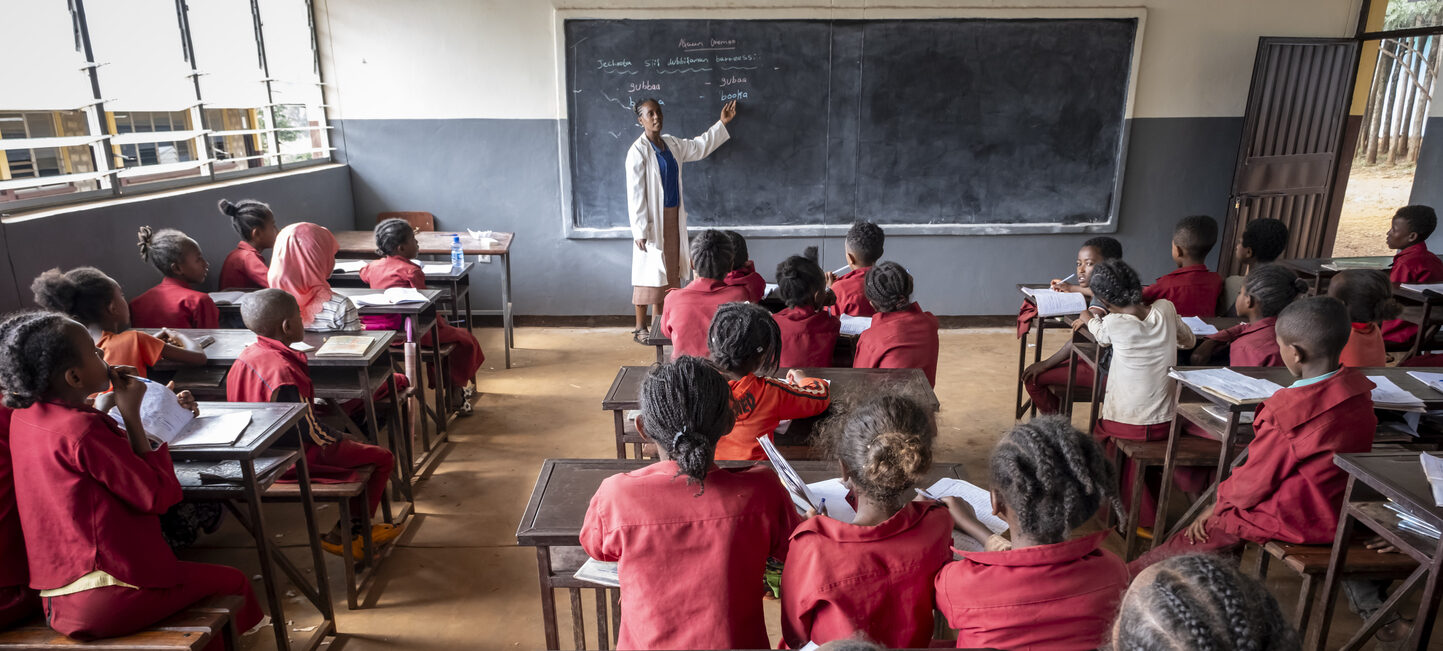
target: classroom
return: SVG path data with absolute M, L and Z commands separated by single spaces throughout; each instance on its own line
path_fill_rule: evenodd
M 656 0 L 34 0 L 0 3 L 0 39 L 13 53 L 0 94 L 0 609 L 0 651 L 8 649 L 903 649 L 1443 649 L 1443 306 L 1443 100 L 1443 0 L 831 0 L 827 2 Z

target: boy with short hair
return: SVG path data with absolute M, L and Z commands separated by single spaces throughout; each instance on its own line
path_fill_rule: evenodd
M 684 287 L 669 290 L 665 297 L 657 328 L 662 335 L 672 340 L 672 360 L 686 355 L 708 357 L 709 349 L 707 338 L 712 320 L 719 306 L 729 302 L 749 302 L 750 294 L 745 286 L 727 284 L 723 278 L 733 269 L 734 248 L 730 239 L 723 231 L 708 229 L 691 240 L 689 250 L 694 279 Z
M 1247 273 L 1254 267 L 1273 263 L 1285 252 L 1289 239 L 1289 229 L 1282 221 L 1271 218 L 1251 220 L 1246 226 L 1235 248 L 1234 257 L 1240 262 L 1242 273 L 1225 278 L 1218 306 L 1218 314 L 1231 314 L 1235 302 L 1245 282 Z
M 885 236 L 884 231 L 874 223 L 859 220 L 851 226 L 846 237 L 845 252 L 850 271 L 840 276 L 827 272 L 827 284 L 836 296 L 835 302 L 828 310 L 835 316 L 847 315 L 861 317 L 872 317 L 876 311 L 866 297 L 864 286 L 866 274 L 883 255 Z
M 1184 217 L 1175 227 L 1171 247 L 1171 255 L 1178 268 L 1162 277 L 1143 290 L 1143 301 L 1150 303 L 1159 299 L 1166 299 L 1172 302 L 1180 316 L 1211 317 L 1216 315 L 1223 278 L 1206 267 L 1206 258 L 1218 239 L 1218 223 L 1206 214 Z
M 1390 274 L 1390 283 L 1430 283 L 1443 281 L 1443 262 L 1427 248 L 1426 241 L 1436 228 L 1437 218 L 1433 208 L 1425 205 L 1409 205 L 1398 209 L 1392 219 L 1390 228 L 1385 235 L 1387 246 L 1396 250 Z M 1383 337 L 1386 343 L 1408 343 L 1417 335 L 1418 325 L 1400 318 L 1383 322 Z

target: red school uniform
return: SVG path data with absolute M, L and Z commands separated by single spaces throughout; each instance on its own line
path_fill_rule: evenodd
M 784 380 L 748 375 L 730 382 L 736 419 L 733 429 L 718 441 L 714 456 L 717 460 L 761 460 L 766 458 L 757 439 L 770 436 L 782 420 L 804 418 L 820 414 L 830 406 L 829 385 L 819 378 L 808 378 L 799 385 L 793 385 Z
M 1075 651 L 1095 649 L 1104 644 L 1129 580 L 1127 567 L 1118 556 L 1099 547 L 1106 531 L 1058 543 L 996 552 L 957 552 L 963 559 L 945 565 L 936 577 L 937 608 L 958 631 L 957 647 Z
M 1229 366 L 1241 367 L 1268 366 L 1284 366 L 1275 334 L 1276 317 L 1268 317 L 1252 323 L 1242 323 L 1221 331 L 1207 338 L 1228 344 Z
M 935 386 L 939 346 L 939 321 L 932 313 L 923 311 L 916 302 L 900 311 L 873 314 L 871 326 L 859 336 L 853 368 L 917 368 L 923 370 L 930 384 Z
M 836 298 L 835 303 L 827 309 L 835 316 L 847 315 L 862 317 L 868 317 L 876 314 L 876 310 L 865 296 L 864 285 L 866 273 L 870 271 L 872 267 L 863 267 L 849 272 L 837 278 L 833 283 L 831 288 Z
M 765 280 L 755 270 L 753 262 L 748 260 L 742 268 L 733 270 L 726 275 L 723 280 L 728 285 L 741 286 L 747 289 L 750 302 L 760 302 L 765 295 Z
M 807 306 L 793 306 L 772 315 L 780 330 L 781 349 L 779 365 L 782 369 L 829 367 L 840 331 L 840 320 L 826 311 Z
M 1386 345 L 1382 336 L 1382 331 L 1378 324 L 1370 323 L 1353 323 L 1348 341 L 1340 354 L 1340 362 L 1343 366 L 1354 367 L 1378 367 L 1385 366 L 1387 362 Z M 1410 365 L 1405 362 L 1404 366 Z
M 451 357 L 449 380 L 453 386 L 464 386 L 475 376 L 485 358 L 479 342 L 470 331 L 438 320 L 436 329 L 442 343 L 455 344 Z M 390 256 L 369 263 L 360 270 L 360 278 L 373 289 L 383 290 L 395 287 L 407 287 L 419 290 L 426 289 L 425 274 L 420 266 L 401 256 Z M 362 315 L 360 319 L 368 329 L 403 330 L 404 319 L 403 315 Z M 422 346 L 431 345 L 432 333 L 426 332 L 419 341 Z
M 786 560 L 789 535 L 800 519 L 787 494 L 769 467 L 723 468 L 712 466 L 702 487 L 680 475 L 676 462 L 662 461 L 631 472 L 605 478 L 590 502 L 580 534 L 580 544 L 590 557 L 619 564 L 622 604 L 617 649 L 770 649 L 763 609 L 763 576 L 768 557 Z
M 792 533 L 787 562 L 782 577 L 782 638 L 790 648 L 800 648 L 810 641 L 818 644 L 849 638 L 859 631 L 886 648 L 927 648 L 933 631 L 934 577 L 952 557 L 950 550 L 952 520 L 945 507 L 934 501 L 912 501 L 883 523 L 873 526 L 857 526 L 827 517 L 808 518 Z
M 15 487 L 10 452 L 10 422 L 14 411 L 0 404 L 0 631 L 41 612 L 41 603 L 37 593 L 28 587 L 29 581 L 27 559 L 21 524 L 15 497 Z
M 182 280 L 167 276 L 157 285 L 131 300 L 130 304 L 133 326 L 143 328 L 194 328 L 213 329 L 219 327 L 219 310 L 209 295 L 191 288 Z
M 246 241 L 242 241 L 224 258 L 219 277 L 219 288 L 224 289 L 263 289 L 269 287 L 267 278 L 268 268 L 258 249 Z
M 709 353 L 707 342 L 710 325 L 718 306 L 730 302 L 746 302 L 750 299 L 746 287 L 727 285 L 724 281 L 704 278 L 697 278 L 683 288 L 669 290 L 664 301 L 662 313 L 658 324 L 659 332 L 673 342 L 673 359 L 686 355 L 707 357 Z
M 1208 270 L 1205 265 L 1200 264 L 1179 268 L 1157 279 L 1155 283 L 1143 288 L 1143 300 L 1150 303 L 1159 299 L 1166 299 L 1173 303 L 1179 316 L 1211 317 L 1216 316 L 1218 299 L 1222 289 L 1223 279 L 1220 275 Z
M 1443 261 L 1429 251 L 1425 241 L 1400 250 L 1395 254 L 1390 274 L 1390 283 L 1431 283 L 1443 281 Z M 1399 343 L 1407 343 L 1413 340 L 1417 333 L 1418 325 L 1403 319 L 1394 319 L 1382 323 L 1383 338 L 1386 342 Z

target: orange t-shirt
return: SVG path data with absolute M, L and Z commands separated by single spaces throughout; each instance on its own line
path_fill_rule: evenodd
M 1341 366 L 1354 367 L 1381 367 L 1386 365 L 1387 359 L 1385 344 L 1381 329 L 1377 324 L 1369 323 L 1353 323 L 1348 341 L 1341 352 L 1340 359 Z
M 112 365 L 126 365 L 135 367 L 140 377 L 147 377 L 149 369 L 161 358 L 165 343 L 153 336 L 136 330 L 128 330 L 120 333 L 103 332 L 96 346 L 103 351 L 105 361 Z
M 757 440 L 761 437 L 771 435 L 781 420 L 810 417 L 825 411 L 830 404 L 829 388 L 826 382 L 816 378 L 807 378 L 799 387 L 782 380 L 748 375 L 740 379 L 729 382 L 733 396 L 736 421 L 732 431 L 718 441 L 714 458 L 718 460 L 760 460 L 766 458 Z

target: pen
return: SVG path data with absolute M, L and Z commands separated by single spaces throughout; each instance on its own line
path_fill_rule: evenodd
M 842 267 L 834 271 L 833 274 L 839 276 L 843 275 L 851 271 L 851 267 L 850 264 Z
M 1067 277 L 1057 282 L 1059 283 L 1067 283 L 1076 277 L 1076 273 L 1072 273 Z
M 921 488 L 915 488 L 915 492 L 926 499 L 939 500 L 938 498 L 927 491 Z

